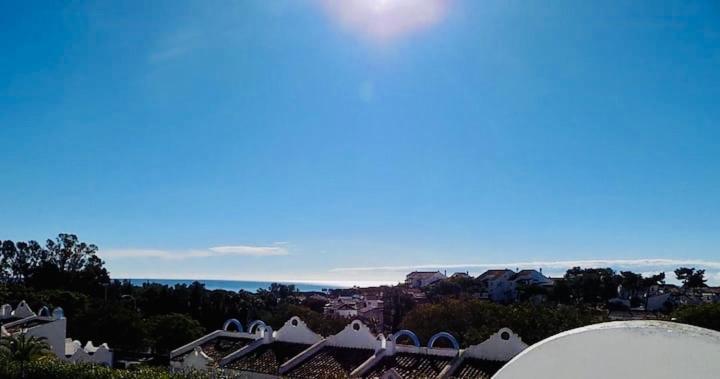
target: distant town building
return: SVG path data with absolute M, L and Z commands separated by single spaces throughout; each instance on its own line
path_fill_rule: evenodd
M 516 301 L 518 296 L 518 288 L 525 286 L 537 286 L 550 287 L 554 285 L 554 281 L 543 275 L 541 271 L 530 269 L 521 270 L 516 273 L 512 270 L 508 269 L 495 269 L 488 270 L 482 274 L 477 278 L 483 287 L 485 292 L 480 296 L 495 302 L 503 303 L 507 303 Z
M 448 278 L 444 274 L 439 271 L 416 271 L 409 273 L 406 277 L 405 284 L 413 288 L 422 288 L 430 285 L 439 281 Z
M 354 296 L 340 296 L 330 299 L 324 308 L 324 314 L 331 317 L 352 318 L 359 318 L 372 325 L 382 327 L 384 320 L 384 301 L 374 296 L 352 295 Z
M 482 274 L 476 279 L 483 285 L 486 297 L 492 301 L 504 303 L 514 301 L 516 297 L 515 283 L 512 279 L 515 275 L 514 271 L 507 269 L 495 269 L 491 270 L 488 270 Z
M 469 274 L 469 272 L 454 272 L 450 277 L 450 278 L 457 279 L 470 279 L 471 277 Z
M 547 277 L 543 275 L 541 271 L 530 269 L 524 269 L 516 273 L 511 279 L 518 285 L 528 285 L 549 286 L 553 286 L 553 281 Z

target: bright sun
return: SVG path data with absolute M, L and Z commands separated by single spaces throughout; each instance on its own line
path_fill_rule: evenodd
M 345 28 L 364 37 L 382 41 L 394 39 L 429 27 L 439 22 L 444 17 L 450 0 L 346 0 L 342 1 L 330 0 L 323 0 L 321 3 L 329 16 Z

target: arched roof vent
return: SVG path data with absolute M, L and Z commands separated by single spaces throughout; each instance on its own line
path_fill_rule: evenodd
M 255 330 L 255 328 L 260 327 L 259 331 L 260 330 L 262 330 L 267 326 L 265 322 L 261 320 L 255 320 L 251 322 L 248 327 L 248 333 L 253 334 Z
M 50 317 L 51 315 L 49 310 L 47 306 L 43 306 L 38 312 L 38 316 L 41 317 Z
M 242 324 L 236 319 L 232 318 L 225 321 L 222 328 L 224 331 L 228 331 L 228 329 L 230 325 L 234 325 L 236 329 L 236 331 L 242 333 L 244 330 Z
M 66 317 L 64 315 L 64 311 L 61 307 L 57 307 L 53 309 L 52 314 L 52 318 L 56 320 L 62 319 Z
M 413 343 L 416 347 L 420 347 L 420 343 L 419 339 L 415 333 L 409 330 L 404 329 L 397 332 L 392 335 L 391 339 L 393 343 L 397 344 L 397 340 L 401 337 L 405 336 L 411 339 Z
M 438 339 L 444 338 L 445 339 L 451 343 L 453 349 L 459 349 L 459 344 L 455 337 L 451 334 L 447 332 L 439 332 L 431 337 L 428 343 L 428 348 L 433 348 L 435 343 Z

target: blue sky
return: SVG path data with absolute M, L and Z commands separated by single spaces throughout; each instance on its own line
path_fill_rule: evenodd
M 598 264 L 649 272 L 687 264 L 708 269 L 714 282 L 720 281 L 720 7 L 717 2 L 578 2 L 429 0 L 408 5 L 409 0 L 295 1 L 12 2 L 0 14 L 0 239 L 42 239 L 67 231 L 99 245 L 113 277 L 218 278 L 329 281 L 393 281 L 414 267 L 480 272 L 488 265 L 540 267 L 558 274 L 571 264 Z

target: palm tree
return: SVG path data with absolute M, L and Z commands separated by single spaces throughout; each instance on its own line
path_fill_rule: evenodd
M 50 351 L 44 337 L 28 336 L 21 332 L 20 334 L 0 339 L 0 356 L 8 360 L 19 363 L 21 372 L 21 377 L 25 378 L 25 368 L 28 363 L 44 356 L 48 355 Z

